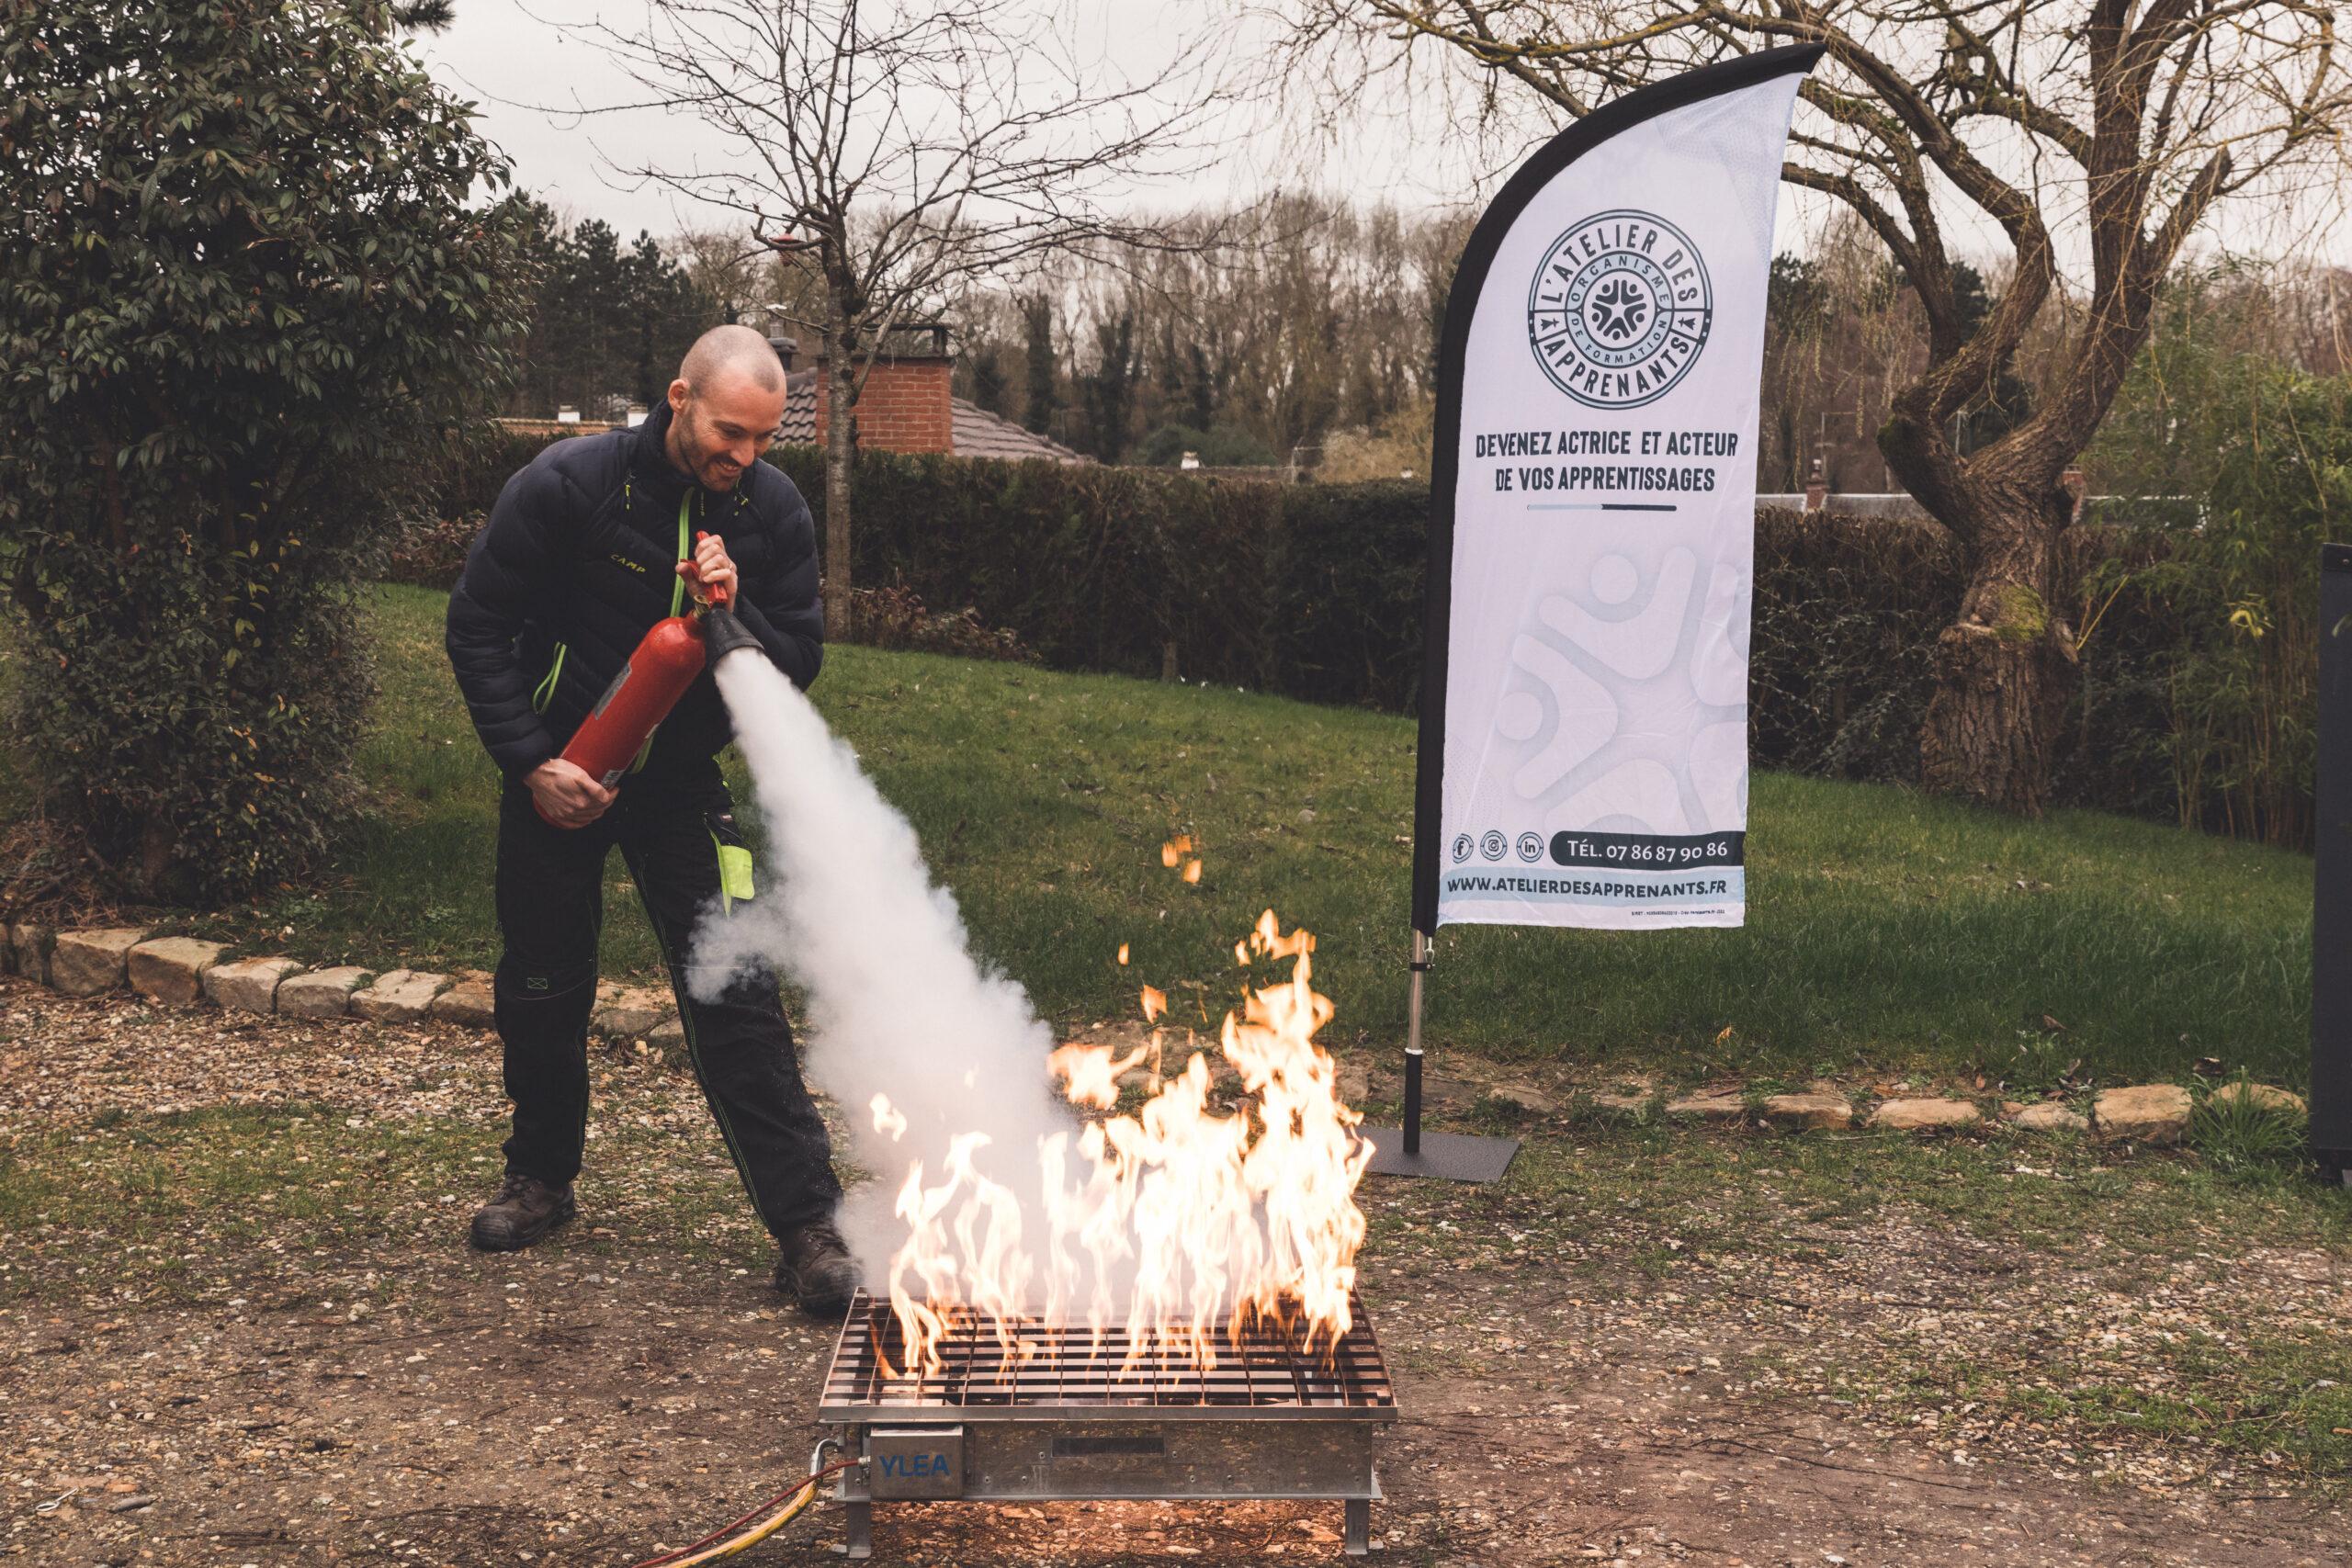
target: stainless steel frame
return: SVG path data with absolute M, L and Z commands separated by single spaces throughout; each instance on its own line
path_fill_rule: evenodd
M 1393 1389 L 1360 1304 L 1350 1330 L 1327 1357 L 1268 1325 L 1215 1336 L 1213 1370 L 1168 1353 L 1148 1352 L 1128 1364 L 1131 1343 L 1122 1330 L 1097 1338 L 1083 1326 L 1016 1325 L 1010 1349 L 986 1326 L 961 1328 L 940 1348 L 945 1370 L 930 1380 L 888 1374 L 905 1360 L 895 1317 L 861 1292 L 844 1325 L 824 1386 L 817 1419 L 838 1427 L 850 1453 L 914 1456 L 843 1473 L 836 1495 L 845 1509 L 851 1558 L 869 1556 L 872 1503 L 951 1496 L 981 1501 L 1103 1499 L 1180 1500 L 1314 1498 L 1343 1501 L 1345 1551 L 1358 1556 L 1369 1550 L 1369 1504 L 1381 1496 L 1372 1456 L 1374 1430 L 1397 1418 Z

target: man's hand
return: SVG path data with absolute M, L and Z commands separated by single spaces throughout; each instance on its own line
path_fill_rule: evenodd
M 735 565 L 726 552 L 722 539 L 715 535 L 707 535 L 697 541 L 692 559 L 677 563 L 676 571 L 688 581 L 690 590 L 697 600 L 707 602 L 713 589 L 719 591 L 732 606 L 736 599 L 737 574 Z
M 541 815 L 559 828 L 576 830 L 595 821 L 616 797 L 616 792 L 605 787 L 575 764 L 559 757 L 539 764 L 525 779 Z

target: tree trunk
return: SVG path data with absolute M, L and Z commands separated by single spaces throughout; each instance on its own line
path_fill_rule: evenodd
M 1939 638 L 1935 660 L 1936 686 L 1922 730 L 1922 784 L 1929 793 L 1961 797 L 2021 815 L 2038 816 L 2048 800 L 2051 761 L 2078 663 L 2071 626 L 2063 615 L 2072 598 L 2063 535 L 2072 520 L 2073 498 L 2054 482 L 2044 485 L 1985 484 L 1963 502 L 1975 516 L 1972 570 L 1958 616 Z
M 160 901 L 167 897 L 166 884 L 175 840 L 170 825 L 160 811 L 150 814 L 141 825 L 137 892 L 145 898 Z
M 848 641 L 854 633 L 854 610 L 851 597 L 852 485 L 855 451 L 854 398 L 854 344 L 837 337 L 826 362 L 829 404 L 825 459 L 825 533 L 822 598 L 828 637 Z

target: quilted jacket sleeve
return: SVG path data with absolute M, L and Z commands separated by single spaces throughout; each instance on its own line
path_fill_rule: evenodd
M 520 658 L 516 640 L 535 613 L 544 615 L 559 592 L 562 520 L 571 512 L 569 480 L 550 464 L 535 463 L 511 477 L 470 548 L 463 572 L 449 599 L 445 646 L 476 730 L 494 763 L 508 776 L 520 776 L 558 753 L 554 739 L 532 705 L 532 681 Z
M 786 483 L 788 506 L 779 530 L 772 564 L 759 573 L 743 576 L 737 617 L 758 639 L 773 662 L 804 691 L 815 680 L 822 661 L 823 624 L 812 519 L 805 500 Z

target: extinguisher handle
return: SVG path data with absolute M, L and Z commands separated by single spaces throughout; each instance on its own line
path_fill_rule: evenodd
M 708 604 L 715 608 L 725 608 L 729 606 L 731 595 L 725 588 L 713 585 L 706 585 L 705 590 Z M 697 545 L 712 536 L 707 532 L 696 532 L 695 540 Z

